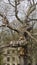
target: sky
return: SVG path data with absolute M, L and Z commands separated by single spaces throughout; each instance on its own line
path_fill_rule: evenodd
M 14 8 L 10 5 L 8 4 L 8 0 L 0 0 L 1 1 L 0 4 L 0 11 L 3 11 L 1 12 L 6 14 L 9 21 L 10 22 L 11 22 L 15 19 L 16 19 L 14 15 L 16 14 L 12 12 L 14 12 Z M 20 17 L 22 21 L 23 20 L 25 19 L 25 15 L 27 11 L 29 4 L 30 6 L 29 2 L 26 1 L 28 0 L 26 0 L 22 2 L 21 3 L 18 7 L 19 15 L 18 13 L 19 19 Z M 12 1 L 14 0 L 10 0 Z M 36 1 L 37 1 L 37 0 L 34 0 Z M 1 21 L 0 23 L 2 23 Z M 6 11 L 7 11 L 7 12 L 6 13 Z
M 1 4 L 0 11 L 1 9 L 2 8 L 3 12 L 6 8 L 7 14 L 7 15 L 11 14 L 11 18 L 9 15 L 8 18 L 9 19 L 11 19 L 8 21 L 12 22 L 10 21 L 14 20 L 14 17 L 16 19 L 14 15 L 13 17 L 14 13 L 13 12 L 14 10 L 12 9 L 15 9 L 10 6 L 3 4 L 4 3 L 2 2 L 8 3 L 8 0 L 3 0 L 3 2 L 2 1 Z M 21 2 L 21 3 L 18 8 L 19 12 L 18 16 L 22 19 L 26 16 L 24 14 L 26 13 L 27 9 L 27 0 L 24 2 L 25 1 Z M 9 8 L 9 12 L 8 10 Z M 25 13 L 24 11 L 25 9 Z M 25 5 L 25 3 L 26 3 L 26 4 Z M 4 6 L 2 6 L 2 5 L 3 5 Z M 22 6 L 21 7 L 21 5 L 22 5 Z M 4 9 L 4 10 L 3 11 L 3 9 Z M 13 15 L 12 16 L 12 14 L 13 14 Z

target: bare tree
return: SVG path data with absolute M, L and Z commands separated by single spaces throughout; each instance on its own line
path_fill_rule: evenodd
M 34 40 L 37 44 L 37 40 L 34 36 L 32 32 L 32 27 L 33 27 L 35 23 L 34 22 L 31 26 L 30 22 L 33 21 L 37 21 L 37 19 L 34 19 L 30 18 L 30 15 L 35 11 L 37 3 L 36 4 L 34 0 L 30 1 L 32 0 L 26 0 L 31 3 L 30 4 L 27 10 L 26 16 L 25 17 L 24 22 L 19 18 L 18 14 L 19 10 L 18 12 L 18 6 L 21 4 L 19 3 L 23 1 L 21 0 L 14 0 L 15 4 L 15 5 L 10 2 L 12 1 L 8 0 L 9 4 L 13 7 L 14 7 L 15 11 L 15 16 L 18 21 L 22 24 L 22 31 L 20 30 L 18 30 L 14 28 L 10 25 L 9 21 L 6 16 L 7 15 L 5 15 L 1 13 L 0 14 L 1 18 L 2 16 L 3 25 L 0 26 L 1 27 L 5 27 L 6 26 L 10 29 L 15 31 L 16 32 L 20 35 L 21 34 L 24 38 L 25 41 L 25 38 L 28 44 L 29 40 Z
M 24 24 L 23 21 L 18 17 L 18 9 L 17 8 L 20 3 L 21 0 L 18 1 L 18 0 L 15 0 L 15 5 L 13 5 L 10 1 L 10 0 L 8 0 L 10 5 L 15 8 L 15 16 L 17 18 L 17 20 L 19 20 L 20 23 L 22 23 L 22 25 L 24 25 L 24 32 L 23 33 L 21 31 L 17 30 L 16 29 L 12 28 L 12 26 L 11 27 L 7 18 L 4 14 L 0 13 L 0 15 L 3 18 L 3 24 L 5 24 L 5 25 L 2 25 L 3 26 L 7 25 L 8 28 L 10 28 L 12 30 L 16 31 L 17 33 L 22 34 L 25 37 L 25 35 L 24 34 L 27 33 L 28 36 L 37 42 L 37 40 L 32 35 L 30 32 L 32 30 L 32 27 L 33 25 L 32 26 L 30 25 L 30 21 L 37 21 L 37 19 L 32 19 L 28 17 L 35 11 L 37 3 L 34 2 L 34 0 L 32 0 L 32 2 L 31 2 L 31 0 L 30 1 L 31 3 L 28 9 L 26 17 L 25 17 Z M 32 3 L 33 2 L 33 4 Z M 29 1 L 29 0 L 28 0 Z M 32 4 L 32 5 L 31 4 Z M 0 27 L 1 27 L 1 26 Z

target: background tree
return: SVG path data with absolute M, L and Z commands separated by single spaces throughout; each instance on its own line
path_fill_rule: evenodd
M 9 0 L 5 2 L 4 6 L 1 6 L 1 5 L 0 6 L 1 6 L 1 8 L 0 8 L 0 16 L 2 21 L 2 25 L 0 25 L 0 29 L 2 26 L 3 28 L 5 27 L 5 28 L 7 27 L 8 28 L 10 29 L 11 33 L 12 34 L 12 30 L 18 33 L 19 37 L 18 40 L 19 40 L 20 36 L 22 36 L 24 40 L 26 39 L 27 43 L 30 43 L 31 46 L 31 50 L 32 50 L 32 44 L 31 43 L 36 42 L 37 43 L 37 39 L 35 38 L 34 33 L 32 33 L 32 30 L 34 26 L 36 21 L 37 21 L 37 18 L 32 18 L 33 13 L 35 13 L 36 10 L 37 2 L 34 1 L 34 0 L 27 0 L 25 1 L 25 0 L 13 0 L 11 1 L 11 0 Z M 19 23 L 18 25 L 21 24 L 21 26 L 19 27 L 19 29 L 17 27 L 13 27 L 13 25 L 10 24 L 10 21 L 9 18 L 13 18 L 12 16 L 14 16 L 15 19 L 17 19 Z M 25 9 L 24 6 L 22 6 L 22 3 L 25 2 L 24 4 L 25 4 L 25 6 L 27 6 L 27 8 Z M 24 12 L 24 17 L 19 17 Z M 4 6 L 6 5 L 7 7 L 6 8 Z M 1 9 L 2 7 L 4 7 L 3 9 Z M 5 10 L 2 12 L 2 10 Z M 25 10 L 26 10 L 26 13 Z M 12 37 L 11 40 L 12 40 Z M 10 38 L 9 41 L 10 41 Z M 12 7 L 10 8 L 10 7 Z M 23 7 L 21 8 L 21 7 Z M 6 11 L 6 10 L 8 10 Z M 11 19 L 11 20 L 13 20 Z M 4 2 L 4 1 L 3 2 Z M 26 2 L 27 2 L 27 3 Z M 2 3 L 1 3 L 2 4 Z M 26 4 L 25 3 L 26 3 Z M 20 6 L 21 6 L 21 7 Z M 20 7 L 20 8 L 19 8 Z M 20 8 L 21 8 L 21 9 Z M 23 9 L 22 9 L 23 8 Z M 34 21 L 34 22 L 33 21 Z M 33 23 L 32 23 L 33 22 Z M 17 26 L 17 25 L 16 25 Z M 32 53 L 31 54 L 32 54 Z

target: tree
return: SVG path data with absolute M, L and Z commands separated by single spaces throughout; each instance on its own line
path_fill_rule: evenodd
M 33 13 L 36 9 L 37 2 L 35 3 L 35 1 L 33 0 L 31 1 L 31 0 L 27 0 L 27 2 L 31 3 L 28 6 L 27 12 L 26 12 L 24 20 L 23 20 L 19 17 L 18 13 L 19 14 L 19 11 L 21 11 L 19 10 L 19 6 L 20 6 L 21 2 L 25 1 L 25 0 L 14 0 L 14 3 L 12 3 L 12 1 L 8 0 L 9 5 L 11 5 L 14 9 L 15 16 L 16 18 L 20 23 L 22 25 L 21 29 L 18 30 L 18 29 L 16 29 L 11 26 L 8 19 L 7 16 L 3 14 L 1 11 L 0 16 L 2 17 L 2 22 L 4 23 L 0 27 L 8 27 L 10 30 L 13 30 L 18 33 L 19 35 L 23 36 L 25 40 L 25 38 L 28 44 L 29 42 L 31 42 L 31 40 L 33 41 L 34 40 L 37 43 L 37 39 L 34 37 L 34 34 L 32 33 L 32 30 L 36 20 L 37 21 L 37 19 L 34 18 L 31 18 L 31 14 L 33 14 Z M 33 24 L 30 24 L 30 22 L 34 21 L 34 23 Z M 16 3 L 14 4 L 14 3 Z M 23 21 L 25 21 L 23 22 Z M 25 11 L 25 10 L 24 10 Z
M 37 3 L 34 2 L 33 4 L 32 3 L 33 1 L 31 3 L 32 5 L 30 5 L 27 12 L 27 15 L 26 16 L 23 24 L 23 21 L 18 17 L 18 9 L 17 6 L 21 3 L 18 4 L 17 1 L 15 0 L 15 6 L 14 5 L 12 5 L 12 3 L 10 2 L 10 0 L 8 0 L 10 5 L 12 5 L 15 8 L 15 15 L 18 21 L 19 20 L 20 23 L 23 25 L 23 27 L 25 27 L 24 32 L 23 33 L 21 33 L 22 32 L 16 29 L 12 28 L 12 26 L 11 27 L 7 18 L 4 14 L 0 13 L 0 16 L 3 18 L 4 23 L 3 23 L 4 25 L 1 25 L 5 27 L 6 24 L 8 28 L 10 28 L 12 30 L 16 31 L 17 33 L 22 34 L 25 37 L 24 33 L 26 32 L 28 36 L 35 40 L 37 42 L 37 40 L 31 34 L 30 32 L 32 30 L 32 26 L 35 25 L 33 24 L 33 25 L 30 25 L 30 21 L 34 21 L 34 20 L 37 21 L 37 19 L 31 19 L 31 18 L 29 18 L 30 14 L 34 12 L 36 8 Z M 1 26 L 0 26 L 1 27 Z

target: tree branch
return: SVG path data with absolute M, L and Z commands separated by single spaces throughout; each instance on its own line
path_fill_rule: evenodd
M 17 21 L 18 19 L 20 23 L 21 22 L 23 24 L 22 20 L 19 18 L 17 14 L 18 14 L 17 7 L 17 5 L 20 5 L 18 4 L 20 3 L 17 4 L 17 2 L 16 0 L 15 1 L 15 6 L 12 4 L 11 4 L 10 0 L 8 0 L 10 5 L 13 5 L 11 6 L 15 7 L 15 15 L 17 19 Z
M 9 24 L 9 22 L 7 18 L 4 14 L 0 13 L 0 15 L 3 19 L 3 23 L 5 24 Z
M 20 23 L 21 22 L 23 24 L 22 20 L 18 17 L 17 5 L 17 1 L 15 0 L 15 15 L 17 19 L 17 21 L 18 19 Z
M 29 18 L 30 21 L 37 21 L 37 19 L 33 19 Z
M 18 33 L 20 33 L 20 31 L 16 29 L 12 28 L 12 26 L 8 25 L 7 26 L 8 28 L 17 32 Z
M 12 26 L 8 25 L 7 26 L 8 28 L 17 32 L 18 33 L 20 33 L 20 31 L 16 29 L 12 28 Z M 0 27 L 5 27 L 7 25 L 1 25 Z
M 37 41 L 37 39 L 32 36 L 31 33 L 26 30 L 25 31 L 31 39 L 33 39 L 36 43 Z
M 35 4 L 32 5 L 30 5 L 28 9 L 27 14 L 25 19 L 26 25 L 28 23 L 28 19 L 30 21 L 29 19 L 30 13 L 31 15 L 34 10 L 35 12 L 36 6 Z
M 37 41 L 37 39 L 32 36 L 31 33 L 26 30 L 25 31 L 31 39 L 33 39 L 36 43 Z M 13 29 L 9 24 L 7 27 L 12 30 L 16 31 L 18 33 L 23 35 L 24 37 L 24 34 L 22 33 L 20 33 L 22 32 L 16 29 Z M 5 28 L 5 25 L 3 25 L 0 27 L 4 26 Z
M 14 5 L 9 1 L 11 0 L 8 0 L 9 4 L 14 7 L 16 6 Z M 19 0 L 18 1 L 17 5 L 21 4 L 20 3 Z
M 6 20 L 7 24 L 4 24 L 0 26 L 1 27 L 5 27 L 6 26 L 10 29 L 16 31 L 17 33 L 21 33 L 16 29 L 12 28 L 12 26 L 10 26 L 9 22 L 5 15 L 4 15 L 0 13 L 0 16 L 4 19 L 4 23 Z
M 35 40 L 36 43 L 37 41 L 37 39 L 32 36 L 31 33 L 26 30 L 25 31 L 28 35 L 28 36 L 34 40 Z M 24 37 L 24 34 L 22 33 L 20 33 L 22 32 L 16 29 L 14 29 L 10 26 L 6 26 L 12 30 L 16 31 L 18 33 L 23 35 Z
M 33 2 L 33 4 L 35 4 L 34 0 L 32 0 Z
M 5 27 L 5 25 L 1 25 L 0 27 Z
M 29 17 L 29 15 L 37 8 L 35 7 L 37 6 L 34 5 L 30 6 L 27 12 L 27 15 L 25 16 Z
M 14 7 L 16 7 L 12 4 L 11 4 L 10 0 L 8 0 L 9 4 Z
M 35 33 L 31 35 L 36 36 L 37 36 L 37 33 Z

